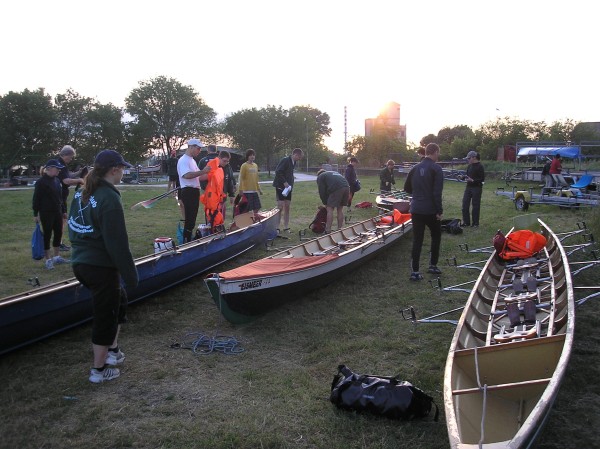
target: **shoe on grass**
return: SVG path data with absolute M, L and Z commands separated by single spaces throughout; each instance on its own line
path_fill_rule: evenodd
M 70 263 L 70 259 L 66 259 L 60 256 L 54 256 L 52 260 L 55 265 L 61 264 L 65 264 Z
M 54 269 L 54 266 L 53 259 L 48 259 L 47 261 L 46 259 L 45 265 L 46 269 L 50 270 Z
M 59 247 L 59 250 L 62 251 L 70 251 L 71 249 L 71 247 L 63 243 L 61 243 Z
M 421 272 L 412 272 L 410 277 L 410 281 L 419 281 L 423 279 L 423 276 L 419 273 Z
M 442 274 L 442 271 L 435 265 L 430 265 L 428 271 L 428 273 L 435 274 Z
M 95 383 L 100 383 L 114 379 L 120 376 L 120 369 L 107 367 L 106 366 L 101 370 L 94 368 L 91 369 L 89 378 L 90 382 Z
M 116 352 L 112 351 L 109 349 L 105 362 L 107 366 L 108 365 L 114 366 L 123 363 L 125 357 L 124 353 L 120 350 Z

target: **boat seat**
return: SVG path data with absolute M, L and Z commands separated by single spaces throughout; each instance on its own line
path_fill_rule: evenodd
M 494 335 L 493 340 L 498 343 L 506 343 L 516 339 L 529 339 L 537 337 L 539 334 L 539 322 L 537 322 L 535 326 L 533 326 L 529 329 L 524 325 L 522 330 L 515 329 L 515 330 L 509 333 L 505 333 L 503 328 L 499 334 Z
M 541 379 L 536 379 L 518 382 L 504 383 L 506 384 L 487 385 L 485 390 L 490 391 L 506 389 L 531 386 L 549 383 L 552 378 L 539 378 Z M 476 387 L 474 388 L 469 388 L 452 390 L 452 395 L 459 395 L 476 393 L 480 393 L 482 390 Z

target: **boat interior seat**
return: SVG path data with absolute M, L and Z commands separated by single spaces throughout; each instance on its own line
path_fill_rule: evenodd
M 528 328 L 528 325 L 525 324 L 521 326 L 521 329 L 517 328 L 520 326 L 515 326 L 515 328 L 512 332 L 506 333 L 504 327 L 499 331 L 501 332 L 493 336 L 493 340 L 497 343 L 505 343 L 510 342 L 514 340 L 531 339 L 540 336 L 541 323 L 537 320 L 536 323 Z

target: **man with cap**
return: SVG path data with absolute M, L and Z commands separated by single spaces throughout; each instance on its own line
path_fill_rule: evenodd
M 44 165 L 42 177 L 36 181 L 35 186 L 32 203 L 34 217 L 35 223 L 40 223 L 44 237 L 45 265 L 46 269 L 53 269 L 55 264 L 69 263 L 69 260 L 62 258 L 59 254 L 60 247 L 63 231 L 63 213 L 66 217 L 66 206 L 63 200 L 63 196 L 61 184 L 58 175 L 61 169 L 66 168 L 61 162 L 55 159 L 51 159 Z M 50 242 L 52 236 L 52 244 L 53 256 L 51 255 Z
M 191 241 L 196 222 L 200 199 L 200 181 L 204 181 L 208 179 L 207 174 L 210 170 L 210 165 L 200 170 L 195 160 L 198 156 L 204 144 L 198 139 L 193 138 L 188 141 L 188 146 L 184 154 L 180 158 L 177 165 L 177 169 L 181 188 L 179 200 L 183 203 L 184 212 L 185 220 L 184 218 L 183 243 Z
M 56 160 L 64 166 L 59 170 L 58 178 L 60 181 L 62 189 L 63 204 L 68 205 L 69 187 L 73 186 L 77 187 L 83 184 L 83 178 L 87 172 L 87 167 L 76 172 L 70 172 L 68 165 L 72 162 L 76 155 L 75 149 L 70 145 L 64 145 L 60 151 Z M 60 251 L 69 251 L 71 247 L 61 242 L 60 247 Z M 63 227 L 66 223 L 67 217 L 66 208 L 63 217 Z
M 73 272 L 78 281 L 91 291 L 93 304 L 92 346 L 93 352 L 93 365 L 89 375 L 89 382 L 98 383 L 118 378 L 121 372 L 113 366 L 124 363 L 125 355 L 119 348 L 118 341 L 121 324 L 126 323 L 127 296 L 122 281 L 127 288 L 137 288 L 139 278 L 133 257 L 130 250 L 121 197 L 115 186 L 121 182 L 124 169 L 133 167 L 115 150 L 103 150 L 95 158 L 93 169 L 85 178 L 83 188 L 75 193 L 69 212 L 68 226 L 70 240 L 72 244 L 72 260 Z
M 469 151 L 466 157 L 468 164 L 466 174 L 463 179 L 467 184 L 463 195 L 462 208 L 462 227 L 470 226 L 475 227 L 479 227 L 480 209 L 483 185 L 485 180 L 484 166 L 480 162 L 480 157 L 478 153 L 474 151 Z M 470 208 L 472 204 L 472 209 L 470 214 Z

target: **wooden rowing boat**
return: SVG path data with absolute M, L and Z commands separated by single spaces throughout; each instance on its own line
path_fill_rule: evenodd
M 263 243 L 266 239 L 275 237 L 279 213 L 279 209 L 261 212 L 261 219 L 255 223 L 250 217 L 251 213 L 239 215 L 235 218 L 236 230 L 209 235 L 185 244 L 165 249 L 135 260 L 139 278 L 139 285 L 134 289 L 127 289 L 129 303 L 136 302 L 205 272 Z M 0 354 L 3 354 L 91 320 L 92 316 L 92 301 L 90 291 L 79 283 L 74 277 L 66 280 L 0 299 Z
M 452 449 L 483 448 L 488 449 L 511 448 L 528 448 L 535 440 L 550 410 L 566 371 L 573 344 L 575 309 L 572 280 L 566 253 L 559 239 L 544 222 L 538 219 L 542 234 L 547 238 L 546 246 L 536 257 L 515 262 L 503 262 L 493 253 L 478 278 L 466 304 L 450 346 L 444 377 L 444 402 L 450 445 Z
M 220 311 L 227 320 L 236 324 L 248 322 L 277 306 L 327 284 L 361 265 L 398 241 L 406 233 L 412 229 L 412 223 L 407 213 L 400 224 L 395 223 L 382 225 L 380 220 L 391 217 L 375 217 L 309 241 L 233 270 L 209 275 L 205 280 L 206 285 Z

